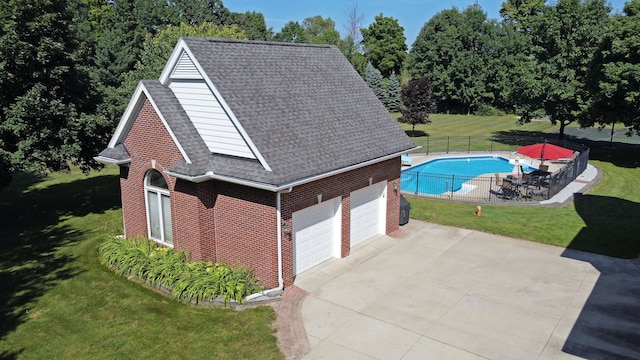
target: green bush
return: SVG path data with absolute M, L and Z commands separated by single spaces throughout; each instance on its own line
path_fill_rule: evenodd
M 114 237 L 99 245 L 100 262 L 118 273 L 128 277 L 134 277 L 154 287 L 169 289 L 176 300 L 198 303 L 205 301 L 211 301 L 222 298 L 225 305 L 232 300 L 236 300 L 242 304 L 245 297 L 262 290 L 256 277 L 251 269 L 241 268 L 233 268 L 223 263 L 201 262 L 188 262 L 188 257 L 184 251 L 174 251 L 168 248 L 159 247 L 154 241 L 145 238 L 129 239 Z
M 481 104 L 475 112 L 475 115 L 482 116 L 505 116 L 506 114 L 505 112 L 490 105 L 485 104 Z

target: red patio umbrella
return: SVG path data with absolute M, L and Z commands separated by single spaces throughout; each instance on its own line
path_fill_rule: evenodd
M 527 156 L 531 158 L 543 160 L 555 160 L 563 158 L 569 158 L 573 157 L 573 151 L 565 148 L 548 143 L 538 143 L 532 145 L 524 146 L 520 147 L 517 151 L 517 153 Z

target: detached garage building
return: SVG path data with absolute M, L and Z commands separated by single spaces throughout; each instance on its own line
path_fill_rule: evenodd
M 292 285 L 296 275 L 330 258 L 347 256 L 353 246 L 377 234 L 391 233 L 398 228 L 401 155 L 416 147 L 399 127 L 358 74 L 335 46 L 239 41 L 197 38 L 181 38 L 159 79 L 140 82 L 107 148 L 96 157 L 98 161 L 119 165 L 125 236 L 147 236 L 164 245 L 188 251 L 192 260 L 224 261 L 253 268 L 265 287 L 272 288 Z

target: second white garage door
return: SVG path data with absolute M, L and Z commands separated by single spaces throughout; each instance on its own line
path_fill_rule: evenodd
M 353 192 L 350 195 L 350 245 L 352 247 L 364 241 L 377 234 L 384 234 L 386 230 L 386 190 L 387 182 L 383 181 Z
M 338 197 L 310 207 L 297 211 L 292 214 L 293 231 L 293 238 L 295 246 L 294 261 L 294 274 L 297 275 L 306 270 L 323 262 L 332 257 L 340 257 L 341 219 L 341 197 Z

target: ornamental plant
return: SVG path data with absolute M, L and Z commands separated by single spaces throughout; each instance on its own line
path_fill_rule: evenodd
M 141 237 L 133 239 L 127 239 L 119 237 L 113 237 L 99 245 L 99 255 L 101 263 L 105 265 L 117 273 L 133 279 L 137 279 L 148 285 L 170 291 L 174 299 L 185 302 L 198 303 L 222 299 L 225 305 L 233 299 L 243 305 L 245 297 L 262 290 L 256 277 L 251 269 L 239 267 L 234 268 L 225 263 L 201 262 L 189 262 L 187 254 L 183 250 L 177 251 L 159 246 L 152 240 Z

